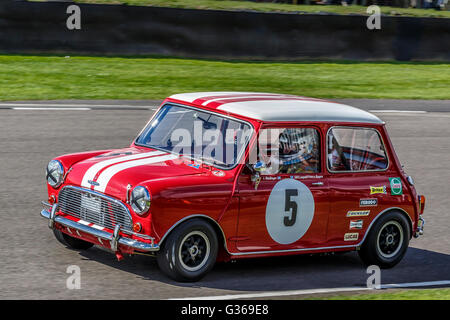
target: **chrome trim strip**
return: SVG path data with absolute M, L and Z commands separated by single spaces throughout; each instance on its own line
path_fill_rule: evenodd
M 307 251 L 326 250 L 330 249 L 347 248 L 355 248 L 358 246 L 356 245 L 348 245 L 346 246 L 338 246 L 328 247 L 308 248 L 294 249 L 280 250 L 260 251 L 248 252 L 230 253 L 230 254 L 235 256 L 250 255 L 264 254 L 273 253 L 279 253 L 296 252 Z
M 326 143 L 325 147 L 326 167 L 328 172 L 331 173 L 346 173 L 379 172 L 384 172 L 388 170 L 390 165 L 390 158 L 386 148 L 386 146 L 382 136 L 378 130 L 374 128 L 370 127 L 360 126 L 344 126 L 340 125 L 338 126 L 332 126 L 327 130 L 325 143 Z M 350 170 L 334 171 L 329 168 L 328 153 L 328 138 L 329 132 L 334 128 L 352 128 L 367 129 L 375 131 L 378 135 L 383 145 L 387 160 L 387 165 L 385 169 L 371 170 Z
M 236 157 L 237 161 L 232 167 L 224 167 L 217 164 L 212 164 L 206 161 L 192 157 L 189 157 L 193 160 L 200 162 L 205 163 L 213 167 L 219 168 L 223 170 L 230 170 L 235 169 L 238 165 L 243 163 L 242 161 L 244 156 L 253 137 L 255 133 L 255 129 L 253 125 L 248 121 L 244 120 L 220 113 L 215 112 L 208 109 L 204 109 L 200 107 L 196 107 L 184 105 L 179 103 L 171 102 L 167 102 L 163 105 L 161 105 L 149 121 L 141 131 L 139 135 L 135 139 L 133 142 L 135 145 L 139 146 L 158 150 L 163 151 L 180 156 L 186 156 L 184 155 L 175 153 L 172 151 L 167 150 L 157 147 L 140 144 L 136 142 L 140 137 L 153 120 L 166 105 L 171 105 L 212 114 L 223 118 L 230 119 L 234 121 L 246 124 L 250 127 L 251 131 L 248 141 L 246 143 L 245 147 L 243 147 L 240 154 Z
M 55 222 L 64 226 L 68 228 L 75 229 L 77 233 L 79 229 L 82 232 L 87 233 L 98 238 L 103 239 L 109 241 L 113 241 L 113 234 L 84 225 L 71 220 L 57 215 L 54 219 L 54 223 Z M 160 249 L 159 245 L 154 243 L 151 237 L 152 243 L 146 243 L 136 240 L 128 238 L 121 236 L 117 236 L 117 243 L 126 246 L 133 248 L 140 251 L 148 252 L 153 251 L 157 251 Z M 43 218 L 50 219 L 51 213 L 46 210 L 42 210 L 40 214 Z

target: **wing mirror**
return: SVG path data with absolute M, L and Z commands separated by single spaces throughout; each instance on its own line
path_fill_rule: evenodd
M 253 173 L 252 172 L 251 180 L 254 184 L 255 190 L 257 189 L 259 184 L 261 180 L 261 173 L 266 167 L 266 166 L 263 162 L 259 161 L 252 165 L 250 165 Z

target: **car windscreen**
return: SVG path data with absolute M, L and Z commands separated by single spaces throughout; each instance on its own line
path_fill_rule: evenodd
M 137 145 L 154 148 L 185 156 L 197 160 L 202 161 L 226 169 L 234 167 L 239 161 L 249 140 L 252 131 L 250 126 L 246 123 L 238 120 L 196 109 L 170 104 L 166 104 L 161 108 L 157 114 L 143 131 L 136 141 Z

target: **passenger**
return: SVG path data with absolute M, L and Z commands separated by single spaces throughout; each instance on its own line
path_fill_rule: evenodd
M 331 170 L 338 171 L 345 170 L 347 169 L 347 165 L 345 163 L 345 157 L 342 152 L 341 148 L 337 142 L 336 138 L 335 137 L 330 135 L 329 137 L 328 158 L 328 162 Z

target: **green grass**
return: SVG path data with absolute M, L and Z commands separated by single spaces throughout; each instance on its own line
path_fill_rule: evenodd
M 250 10 L 262 12 L 293 12 L 301 14 L 304 13 L 316 13 L 323 12 L 339 14 L 360 14 L 367 15 L 366 10 L 367 7 L 354 5 L 350 6 L 329 5 L 325 6 L 321 5 L 297 5 L 277 3 L 262 3 L 247 1 L 213 0 L 76 0 L 73 2 L 84 3 L 113 4 L 142 5 L 149 6 L 184 8 L 204 9 L 227 10 Z M 382 14 L 389 15 L 414 16 L 437 17 L 443 17 L 450 18 L 450 11 L 439 11 L 432 9 L 398 8 L 383 6 L 381 8 Z M 44 0 L 36 0 L 39 1 L 46 1 Z
M 421 290 L 412 290 L 386 291 L 381 291 L 377 293 L 369 294 L 345 295 L 332 296 L 328 297 L 323 297 L 319 300 L 450 300 L 450 289 L 423 289 Z
M 450 99 L 450 63 L 356 62 L 254 62 L 202 60 L 174 58 L 86 57 L 0 55 L 0 100 L 65 99 L 160 99 L 175 93 L 199 91 L 251 91 L 285 93 L 327 98 L 382 98 L 405 99 Z

